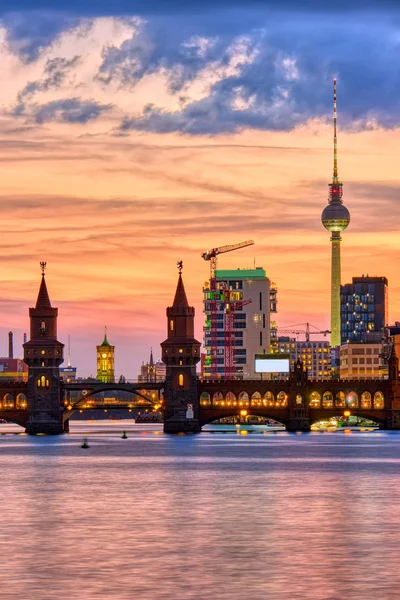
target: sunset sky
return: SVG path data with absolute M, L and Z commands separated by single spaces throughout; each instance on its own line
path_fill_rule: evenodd
M 325 2 L 308 0 L 300 13 L 294 0 L 259 1 L 97 0 L 2 0 L 0 7 L 0 120 L 1 200 L 0 355 L 7 354 L 7 331 L 14 330 L 16 356 L 22 356 L 22 334 L 29 331 L 28 308 L 35 304 L 40 280 L 39 260 L 47 261 L 47 283 L 53 305 L 59 307 L 59 340 L 65 343 L 71 335 L 72 361 L 84 376 L 96 373 L 96 348 L 107 324 L 109 342 L 116 345 L 116 374 L 134 378 L 153 345 L 156 359 L 160 356 L 159 344 L 166 336 L 165 308 L 172 302 L 177 278 L 176 260 L 183 260 L 186 292 L 197 313 L 197 337 L 202 340 L 202 286 L 210 270 L 200 253 L 217 246 L 254 238 L 255 246 L 220 257 L 220 268 L 263 266 L 278 288 L 278 323 L 282 326 L 308 321 L 324 329 L 329 327 L 330 240 L 320 221 L 332 175 L 332 78 L 338 79 L 339 175 L 344 184 L 344 201 L 352 216 L 342 244 L 342 282 L 363 274 L 388 276 L 390 320 L 400 320 L 400 69 L 400 9 L 393 2 L 337 2 L 333 8 L 323 9 Z

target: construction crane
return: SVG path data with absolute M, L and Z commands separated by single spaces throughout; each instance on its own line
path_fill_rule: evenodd
M 207 251 L 201 255 L 203 259 L 210 262 L 210 289 L 208 301 L 210 318 L 207 321 L 210 331 L 210 353 L 211 377 L 214 379 L 218 377 L 218 359 L 217 352 L 218 348 L 217 331 L 217 313 L 222 301 L 226 304 L 223 290 L 217 290 L 216 283 L 217 257 L 218 255 L 250 246 L 254 244 L 254 240 L 249 240 L 240 243 L 218 247 Z M 227 336 L 224 332 L 224 346 L 226 344 Z M 232 340 L 230 339 L 228 344 L 230 349 L 232 346 Z M 224 331 L 226 322 L 224 319 Z M 234 359 L 230 358 L 231 362 Z
M 217 255 L 229 252 L 249 246 L 254 244 L 253 240 L 246 241 L 231 245 L 227 245 L 210 250 L 205 252 L 201 255 L 203 259 L 210 262 L 210 289 L 212 284 L 213 279 L 215 283 L 215 275 L 217 267 Z
M 325 336 L 331 333 L 331 330 L 321 330 L 309 323 L 301 323 L 301 324 L 290 326 L 283 328 L 278 328 L 278 333 L 282 333 L 299 335 L 304 334 L 308 343 L 311 335 L 323 334 Z M 305 329 L 294 329 L 298 327 L 303 327 L 304 325 Z M 313 327 L 316 331 L 311 331 L 309 327 Z

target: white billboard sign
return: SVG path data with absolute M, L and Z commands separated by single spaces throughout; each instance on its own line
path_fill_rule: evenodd
M 289 357 L 287 355 L 272 354 L 268 355 L 255 355 L 255 372 L 260 373 L 289 373 L 290 369 Z

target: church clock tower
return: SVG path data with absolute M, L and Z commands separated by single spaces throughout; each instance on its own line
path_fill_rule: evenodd
M 28 366 L 28 408 L 29 416 L 26 431 L 32 434 L 43 433 L 54 434 L 63 433 L 63 406 L 61 392 L 59 367 L 63 360 L 63 351 L 64 345 L 57 340 L 57 327 L 58 309 L 51 306 L 45 278 L 46 262 L 41 262 L 42 276 L 39 292 L 35 308 L 29 308 L 30 324 L 30 340 L 23 345 L 24 351 L 24 361 Z
M 200 431 L 196 365 L 200 359 L 200 350 L 201 344 L 194 337 L 194 324 L 195 308 L 189 306 L 182 278 L 182 261 L 178 262 L 179 276 L 173 305 L 167 308 L 167 326 L 168 338 L 161 344 L 162 350 L 162 359 L 166 366 L 166 379 L 164 393 L 165 408 L 164 423 L 164 432 L 169 433 L 191 432 L 195 433 Z
M 115 346 L 110 345 L 107 338 L 107 331 L 105 327 L 105 332 L 104 339 L 101 345 L 97 346 L 97 379 L 104 383 L 109 383 L 114 382 L 114 354 Z

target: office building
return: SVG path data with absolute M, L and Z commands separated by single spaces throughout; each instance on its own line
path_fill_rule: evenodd
M 299 341 L 294 338 L 280 336 L 278 339 L 278 351 L 290 355 L 290 366 L 292 370 L 298 358 L 302 361 L 308 372 L 309 379 L 326 379 L 330 378 L 331 372 L 330 345 L 328 341 L 315 340 L 311 341 Z
M 0 381 L 28 381 L 28 368 L 22 359 L 5 357 L 0 359 Z
M 387 368 L 382 357 L 382 343 L 345 343 L 340 348 L 340 379 L 380 379 L 387 375 Z
M 388 324 L 388 282 L 386 277 L 375 277 L 363 276 L 361 277 L 353 277 L 352 282 L 341 286 L 341 340 L 342 344 L 349 342 L 369 342 L 380 343 L 383 333 L 383 328 Z

